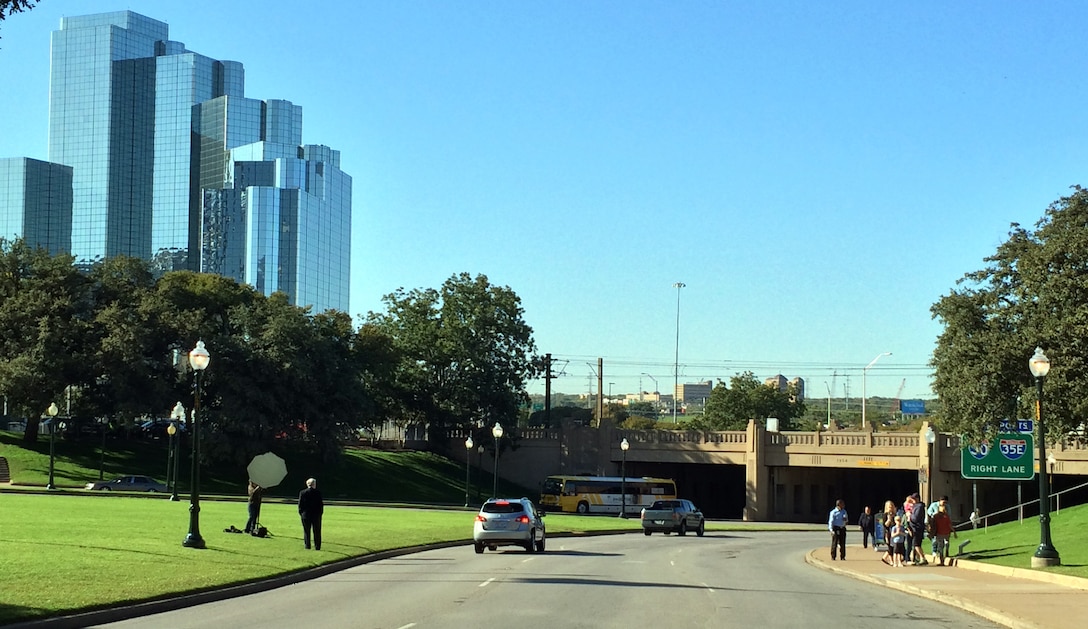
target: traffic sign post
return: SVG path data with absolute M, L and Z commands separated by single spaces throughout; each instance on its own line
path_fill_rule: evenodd
M 1035 477 L 1034 454 L 1033 420 L 1007 420 L 1000 423 L 1001 432 L 990 443 L 962 447 L 961 452 L 961 474 L 965 479 L 1014 480 L 1029 480 Z

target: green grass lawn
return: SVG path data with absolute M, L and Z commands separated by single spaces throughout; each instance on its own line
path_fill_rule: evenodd
M 966 540 L 971 540 L 964 552 L 970 554 L 972 559 L 1003 566 L 1019 568 L 1030 568 L 1031 558 L 1040 544 L 1040 526 L 1038 516 L 1024 518 L 1023 522 L 1014 522 L 972 530 L 961 530 L 958 537 L 951 540 L 952 548 Z M 1088 505 L 1082 505 L 1051 513 L 1051 542 L 1059 552 L 1062 565 L 1046 569 L 1051 572 L 1084 578 L 1088 578 L 1088 537 L 1084 534 L 1088 523 Z M 924 547 L 928 550 L 928 542 Z
M 181 546 L 188 531 L 188 502 L 172 502 L 161 496 L 150 498 L 113 495 L 43 495 L 0 492 L 0 572 L 3 576 L 0 623 L 149 599 L 168 593 L 182 593 L 255 580 L 378 551 L 443 541 L 470 540 L 475 510 L 425 509 L 328 505 L 323 522 L 323 544 L 321 552 L 304 550 L 296 505 L 292 502 L 265 502 L 260 519 L 273 535 L 267 539 L 223 532 L 231 525 L 241 528 L 247 519 L 244 501 L 201 501 L 201 532 L 208 546 L 202 551 Z M 549 533 L 622 529 L 637 530 L 638 520 L 551 514 L 546 519 Z

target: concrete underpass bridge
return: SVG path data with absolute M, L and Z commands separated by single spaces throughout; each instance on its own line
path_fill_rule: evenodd
M 877 512 L 888 498 L 900 506 L 906 496 L 917 491 L 927 502 L 947 494 L 955 522 L 965 521 L 975 507 L 985 513 L 1038 498 L 1038 481 L 966 480 L 961 475 L 959 436 L 938 433 L 935 444 L 928 444 L 923 436 L 930 425 L 924 423 L 918 433 L 858 431 L 769 432 L 752 420 L 745 431 L 638 431 L 617 429 L 605 419 L 600 428 L 569 426 L 557 430 L 515 429 L 513 436 L 516 448 L 503 451 L 499 463 L 499 475 L 529 488 L 538 489 L 543 478 L 553 474 L 619 475 L 623 464 L 628 476 L 658 476 L 676 479 L 680 495 L 696 502 L 710 517 L 766 521 L 824 521 L 837 498 L 844 498 L 853 521 L 866 504 Z M 1088 446 L 1079 441 L 1047 445 L 1048 454 L 1053 453 L 1051 486 L 1053 493 L 1084 482 L 1088 473 Z M 449 453 L 465 462 L 465 434 L 450 434 Z M 477 453 L 468 455 L 469 462 L 490 471 L 495 460 L 488 454 Z M 625 458 L 619 444 L 626 437 L 630 445 Z

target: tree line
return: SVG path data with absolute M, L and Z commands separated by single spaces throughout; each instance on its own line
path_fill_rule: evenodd
M 348 314 L 337 311 L 315 313 L 291 304 L 282 292 L 265 297 L 251 287 L 217 275 L 175 270 L 155 277 L 146 261 L 128 257 L 113 257 L 81 269 L 71 255 L 54 255 L 21 241 L 0 239 L 0 388 L 10 416 L 27 418 L 26 440 L 36 440 L 43 411 L 54 402 L 75 421 L 131 421 L 135 418 L 167 417 L 177 401 L 191 408 L 195 381 L 186 361 L 188 352 L 202 339 L 212 358 L 201 379 L 202 450 L 210 460 L 245 462 L 255 453 L 289 447 L 309 448 L 330 459 L 347 443 L 383 424 L 427 423 L 434 435 L 451 428 L 513 421 L 527 398 L 525 387 L 542 366 L 517 295 L 510 288 L 492 285 L 484 275 L 455 274 L 438 289 L 397 290 L 383 298 L 384 312 L 368 313 L 357 327 Z

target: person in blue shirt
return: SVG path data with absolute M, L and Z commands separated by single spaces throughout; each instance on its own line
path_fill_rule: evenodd
M 836 547 L 838 547 L 838 558 L 845 561 L 846 537 L 846 529 L 849 518 L 846 510 L 844 500 L 837 500 L 835 508 L 829 513 L 828 527 L 830 532 L 832 532 L 831 549 L 831 556 L 832 560 L 836 560 Z

